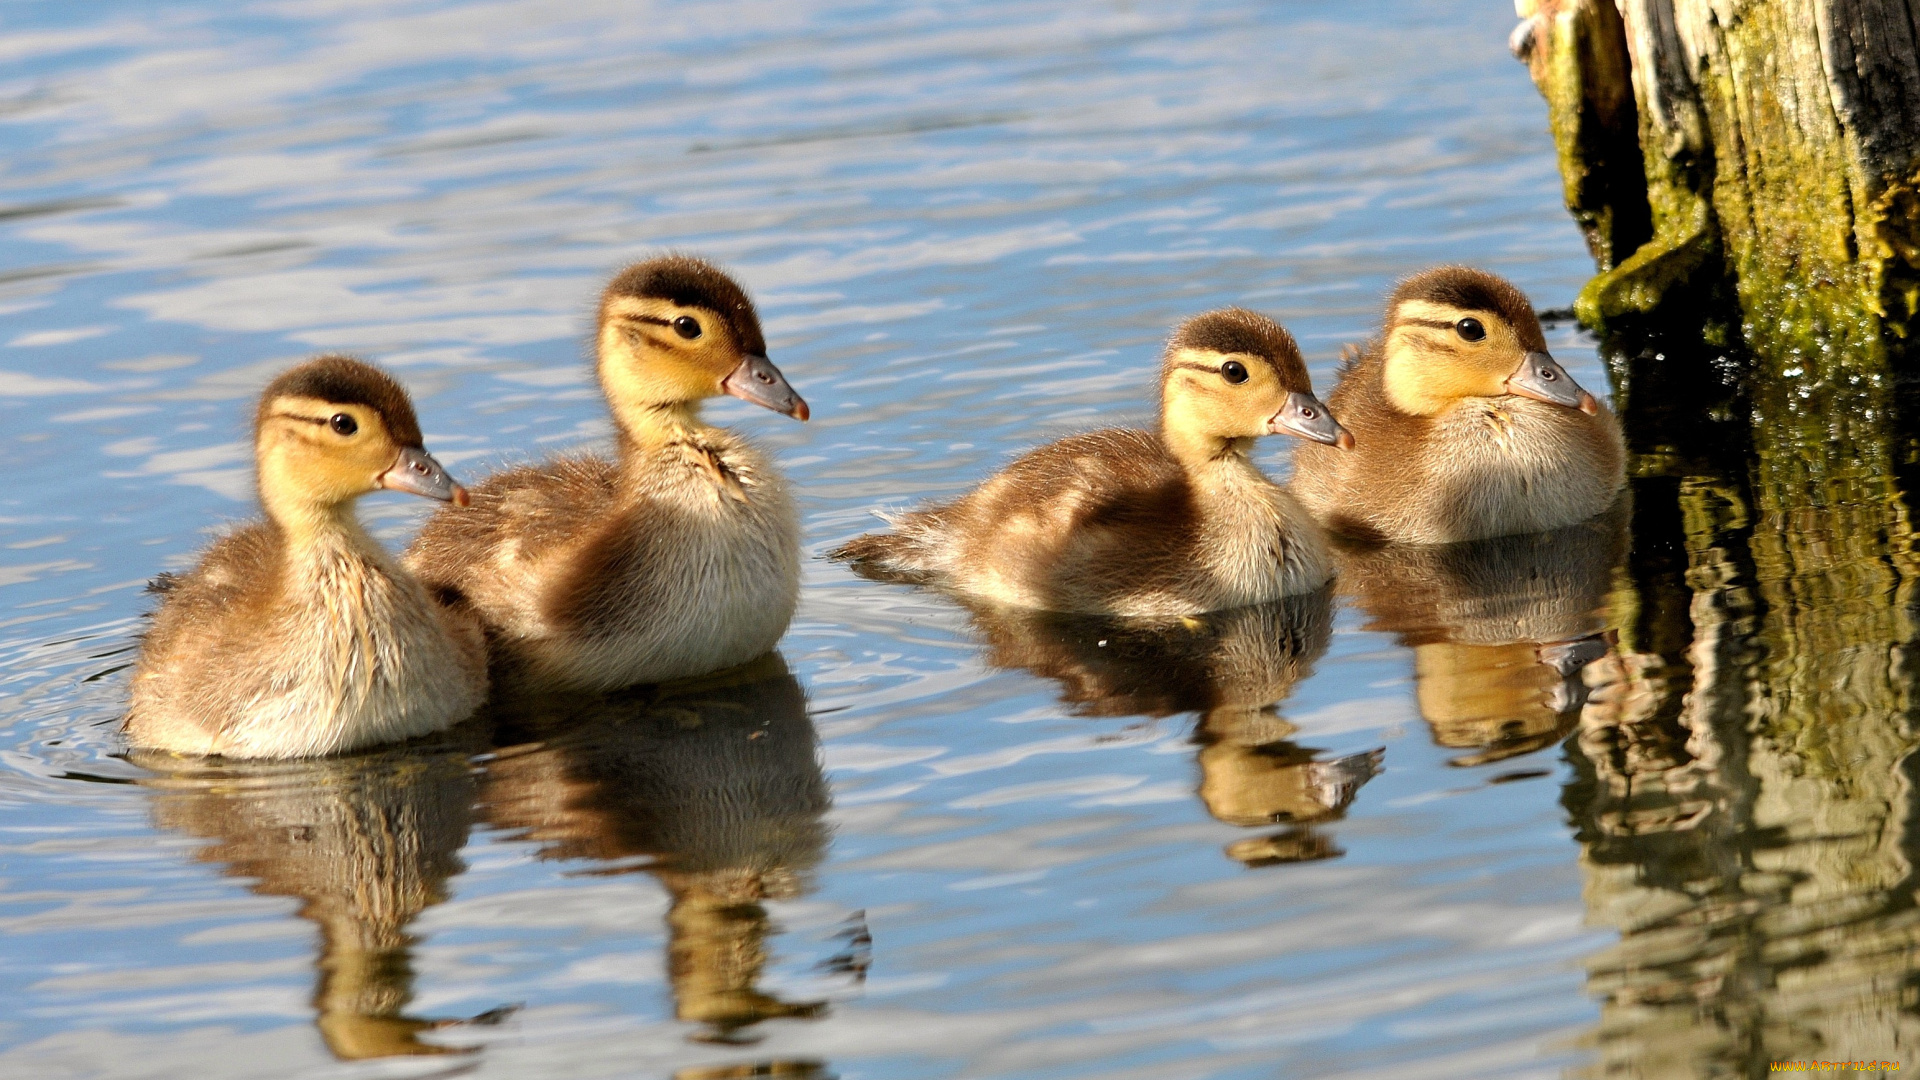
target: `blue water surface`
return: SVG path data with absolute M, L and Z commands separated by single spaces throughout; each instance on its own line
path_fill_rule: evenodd
M 460 476 L 606 441 L 610 430 L 584 354 L 596 289 L 625 262 L 672 247 L 729 265 L 760 302 L 773 357 L 813 406 L 806 426 L 730 400 L 710 411 L 773 450 L 799 491 L 809 556 L 876 524 L 871 512 L 961 491 L 1024 447 L 1078 429 L 1148 420 L 1158 345 L 1178 318 L 1225 303 L 1262 309 L 1294 330 L 1324 391 L 1344 344 L 1366 338 L 1394 278 L 1438 262 L 1470 262 L 1512 277 L 1543 309 L 1567 306 L 1592 265 L 1564 208 L 1541 100 L 1504 48 L 1509 11 L 1484 3 L 933 2 L 277 0 L 259 3 L 9 3 L 0 23 L 0 666 L 0 1075 L 27 1077 L 299 1076 L 1472 1077 L 1560 1075 L 1598 1019 L 1580 961 L 1613 937 L 1587 924 L 1556 743 L 1465 764 L 1423 713 L 1412 648 L 1343 597 L 1273 687 L 1277 708 L 1234 715 L 1320 762 L 1383 747 L 1382 772 L 1314 822 L 1222 820 L 1201 788 L 1255 759 L 1210 753 L 1200 709 L 1115 703 L 1045 664 L 997 661 L 1040 646 L 1016 630 L 998 640 L 952 603 L 810 558 L 800 612 L 780 650 L 808 705 L 768 723 L 800 782 L 815 767 L 831 803 L 775 806 L 784 842 L 708 866 L 698 819 L 682 861 L 589 840 L 616 829 L 547 752 L 446 751 L 428 803 L 476 809 L 433 857 L 377 868 L 348 892 L 368 905 L 411 888 L 417 913 L 380 931 L 406 971 L 347 975 L 333 952 L 372 917 L 312 899 L 334 871 L 284 806 L 354 806 L 352 771 L 162 785 L 122 756 L 115 732 L 149 576 L 189 565 L 211 530 L 251 514 L 251 399 L 274 370 L 317 351 L 346 350 L 384 363 L 412 388 L 431 449 Z M 361 508 L 383 539 L 402 544 L 428 507 L 384 494 Z M 1550 323 L 1554 351 L 1588 387 L 1605 388 L 1590 340 Z M 400 1034 L 364 1018 L 466 1019 L 499 1008 L 505 1019 Z M 381 1041 L 480 1049 L 453 1056 L 356 1056 Z M 1260 460 L 1284 473 L 1288 448 L 1268 439 Z

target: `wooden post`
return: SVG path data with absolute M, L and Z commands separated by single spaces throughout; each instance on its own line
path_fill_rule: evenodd
M 1920 643 L 1920 387 L 1902 376 L 1920 327 L 1920 0 L 1518 0 L 1522 23 L 1510 41 L 1547 99 L 1569 207 L 1587 234 L 1600 271 L 1576 302 L 1582 321 L 1599 330 L 1628 444 L 1635 545 L 1613 596 L 1619 670 L 1583 716 L 1566 803 L 1579 826 L 1590 917 L 1621 929 L 1621 943 L 1589 962 L 1591 986 L 1603 1003 L 1592 1075 L 1755 1075 L 1775 1060 L 1856 1054 L 1894 1058 L 1920 1040 L 1909 977 L 1920 929 L 1909 916 L 1920 838 L 1920 700 L 1913 688 Z
M 1703 279 L 1730 282 L 1747 341 L 1761 352 L 1885 354 L 1886 343 L 1905 337 L 1920 307 L 1920 13 L 1910 0 L 1540 0 L 1516 0 L 1521 22 L 1510 42 L 1547 99 L 1569 206 L 1587 233 L 1601 272 L 1581 293 L 1576 310 L 1590 326 L 1656 313 L 1676 302 L 1697 307 L 1714 291 Z

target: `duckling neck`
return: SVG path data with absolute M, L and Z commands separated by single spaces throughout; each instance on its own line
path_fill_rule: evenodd
M 699 415 L 699 401 L 628 405 L 616 412 L 616 421 L 620 430 L 623 451 L 652 451 L 680 441 L 711 429 Z
M 266 491 L 261 496 L 268 515 L 287 540 L 287 551 L 297 559 L 305 554 L 335 553 L 345 550 L 378 563 L 386 562 L 385 550 L 367 533 L 355 514 L 353 499 L 331 505 L 288 499 L 276 499 Z
M 1223 466 L 1230 468 L 1249 465 L 1249 456 L 1254 440 L 1250 438 L 1230 438 L 1194 432 L 1163 424 L 1160 435 L 1163 443 L 1176 461 L 1191 475 L 1211 472 Z

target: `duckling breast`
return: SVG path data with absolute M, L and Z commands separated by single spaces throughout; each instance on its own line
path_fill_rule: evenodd
M 1593 418 L 1568 408 L 1517 397 L 1472 399 L 1435 420 L 1430 442 L 1435 450 L 1425 461 L 1426 496 L 1418 504 L 1410 523 L 1421 542 L 1446 542 L 1543 531 L 1586 520 L 1608 509 L 1624 481 L 1623 456 L 1617 424 L 1609 412 Z
M 1320 526 L 1300 500 L 1249 464 L 1222 472 L 1226 474 L 1214 481 L 1219 486 L 1205 501 L 1196 546 L 1196 568 L 1203 570 L 1217 596 L 1219 608 L 1267 602 L 1314 591 L 1331 580 L 1335 565 Z
M 244 715 L 236 715 L 221 728 L 217 751 L 230 756 L 275 758 L 319 756 L 409 739 L 443 729 L 472 713 L 485 697 L 485 657 L 473 647 L 472 627 L 461 628 L 464 642 L 452 635 L 448 617 L 417 581 L 357 552 L 328 548 L 296 562 L 285 596 L 263 636 L 276 644 L 271 657 L 262 657 L 257 687 Z
M 276 551 L 260 526 L 216 543 L 201 568 L 170 593 L 136 669 L 127 731 L 134 744 L 180 753 L 280 759 L 321 756 L 423 735 L 450 726 L 478 708 L 488 683 L 477 623 L 454 623 L 418 582 L 393 566 L 370 540 L 325 542 L 298 553 Z
M 785 631 L 798 601 L 799 541 L 797 514 L 784 478 L 744 442 L 727 442 L 658 463 L 631 479 L 625 504 L 556 563 L 539 608 L 540 629 L 515 644 L 545 681 L 587 689 L 607 689 L 697 675 L 742 663 L 770 651 Z

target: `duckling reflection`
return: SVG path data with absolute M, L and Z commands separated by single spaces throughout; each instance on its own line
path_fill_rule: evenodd
M 1331 631 L 1331 593 L 1326 589 L 1282 601 L 1169 621 L 1126 621 L 969 604 L 975 627 L 988 644 L 986 659 L 997 667 L 1025 669 L 1062 684 L 1062 699 L 1077 715 L 1163 717 L 1186 712 L 1200 714 L 1194 734 L 1202 777 L 1198 792 L 1209 813 L 1221 822 L 1248 827 L 1285 823 L 1290 828 L 1275 835 L 1236 842 L 1226 852 L 1248 866 L 1332 858 L 1344 853 L 1311 826 L 1341 818 L 1362 785 L 1378 772 L 1381 750 L 1319 761 L 1316 750 L 1290 741 L 1297 729 L 1273 711 L 1328 647 Z
M 468 749 L 449 744 L 340 758 L 199 765 L 141 781 L 155 793 L 151 813 L 159 827 L 214 841 L 197 854 L 202 861 L 220 864 L 229 876 L 253 879 L 253 892 L 301 900 L 300 916 L 317 924 L 321 937 L 315 995 L 316 1025 L 331 1053 L 343 1060 L 466 1052 L 420 1041 L 418 1034 L 457 1022 L 416 1018 L 403 1013 L 414 992 L 408 924 L 422 911 L 447 899 L 447 881 L 465 868 L 457 856 L 468 835 L 475 787 L 467 761 Z M 180 759 L 142 752 L 134 762 L 160 771 Z M 489 1023 L 505 1013 L 498 1010 L 475 1019 Z
M 596 695 L 560 695 L 498 703 L 494 710 L 501 748 L 484 772 L 480 805 L 487 822 L 541 842 L 545 858 L 597 860 L 611 873 L 645 870 L 670 893 L 668 969 L 679 1019 L 708 1025 L 705 1040 L 746 1042 L 745 1029 L 768 1018 L 821 1016 L 824 1001 L 788 1002 L 757 990 L 771 924 L 763 900 L 792 898 L 805 890 L 805 875 L 822 859 L 829 832 L 822 819 L 831 804 L 803 691 L 777 652 L 741 669 L 694 682 Z
M 1594 520 L 1555 531 L 1443 545 L 1397 545 L 1342 550 L 1341 585 L 1371 617 L 1369 629 L 1394 632 L 1414 653 L 1418 708 L 1440 746 L 1475 751 L 1452 760 L 1464 767 L 1498 761 L 1554 745 L 1571 731 L 1588 696 L 1584 668 L 1610 653 L 1613 637 L 1607 628 L 1606 609 L 1613 571 L 1625 555 L 1627 514 L 1623 505 Z

